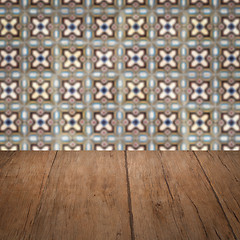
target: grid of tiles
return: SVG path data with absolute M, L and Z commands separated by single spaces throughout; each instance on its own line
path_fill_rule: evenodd
M 240 0 L 0 0 L 0 150 L 160 150 L 240 150 Z

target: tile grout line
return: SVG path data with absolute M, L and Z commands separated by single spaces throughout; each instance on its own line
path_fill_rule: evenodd
M 195 152 L 196 151 L 192 151 L 192 153 L 193 153 L 205 176 L 209 184 L 211 189 L 213 192 L 218 204 L 219 204 L 220 207 L 228 224 L 230 229 L 231 229 L 233 235 L 235 240 L 237 240 L 238 239 L 235 234 L 228 218 L 225 212 L 218 196 L 210 180 L 198 158 Z
M 127 183 L 127 188 L 128 202 L 128 206 L 129 218 L 131 234 L 131 240 L 135 240 L 134 226 L 133 219 L 132 206 L 131 195 L 130 184 L 128 170 L 127 156 L 127 152 L 125 149 L 124 153 L 125 153 L 124 157 L 125 161 L 126 179 Z

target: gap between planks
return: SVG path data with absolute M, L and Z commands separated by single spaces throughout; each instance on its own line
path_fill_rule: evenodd
M 134 225 L 133 214 L 132 210 L 132 206 L 131 193 L 129 177 L 128 168 L 127 156 L 127 152 L 125 149 L 124 153 L 125 161 L 126 176 L 127 188 L 128 200 L 129 216 L 129 220 L 131 232 L 131 240 L 135 240 Z
M 42 204 L 44 194 L 47 188 L 48 184 L 52 169 L 56 159 L 58 152 L 57 150 L 54 157 L 54 158 L 49 171 L 46 182 L 45 183 L 45 187 L 44 185 L 40 200 L 38 204 L 36 214 L 35 214 L 32 226 L 33 226 L 35 222 L 38 215 L 39 215 Z M 32 232 L 33 228 L 31 228 L 30 235 L 32 235 Z

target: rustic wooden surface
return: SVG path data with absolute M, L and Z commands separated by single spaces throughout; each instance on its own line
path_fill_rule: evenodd
M 240 183 L 240 152 L 216 152 L 208 152 L 208 154 L 204 154 L 203 152 L 195 152 L 196 157 L 201 167 L 204 172 L 213 191 L 225 215 L 229 222 L 230 227 L 232 228 L 232 232 L 234 232 L 237 239 L 240 239 Z
M 130 239 L 130 229 L 128 213 L 128 207 L 125 169 L 124 152 L 58 152 L 58 153 L 52 168 L 48 183 L 44 192 L 35 218 L 33 224 L 29 239 L 39 239 L 46 240 L 54 239 L 58 240 L 75 239 Z
M 223 239 L 240 239 L 240 152 L 161 152 L 157 151 L 131 152 L 116 151 L 112 152 L 55 152 L 0 152 L 0 239 L 56 240 L 101 239 L 164 239 Z
M 56 152 L 10 152 L 8 153 L 0 152 L 0 240 L 11 239 L 11 240 L 20 239 L 24 239 L 26 235 L 30 231 L 32 223 L 36 215 L 40 200 L 44 190 L 44 187 L 49 176 L 50 171 Z

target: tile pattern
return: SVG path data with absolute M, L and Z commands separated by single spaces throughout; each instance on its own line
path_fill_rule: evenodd
M 58 150 L 125 150 L 197 150 L 240 150 L 240 0 L 0 0 L 0 150 Z

